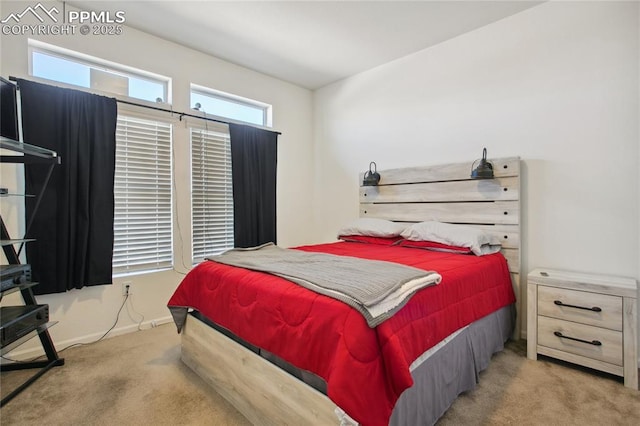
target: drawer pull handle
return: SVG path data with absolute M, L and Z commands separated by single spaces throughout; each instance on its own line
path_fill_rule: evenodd
M 566 304 L 559 300 L 555 300 L 554 303 L 555 305 L 580 309 L 587 310 L 595 312 L 600 312 L 603 310 L 599 307 L 588 307 Z
M 555 330 L 554 335 L 558 337 L 567 339 L 584 343 L 596 346 L 601 346 L 602 344 L 600 341 L 596 340 L 589 341 L 581 339 L 563 335 L 561 332 Z

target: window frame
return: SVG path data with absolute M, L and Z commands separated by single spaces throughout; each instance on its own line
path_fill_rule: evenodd
M 232 117 L 216 114 L 210 111 L 201 111 L 206 115 L 218 117 L 226 121 L 234 123 L 247 124 L 253 126 L 268 128 L 272 128 L 272 105 L 262 102 L 203 86 L 191 83 L 190 87 L 189 98 L 190 108 L 194 109 L 195 105 L 191 105 L 191 98 L 194 93 L 199 95 L 216 99 L 246 107 L 262 110 L 262 123 L 260 124 L 245 121 Z
M 88 90 L 94 93 L 108 94 L 114 96 L 119 96 L 131 101 L 142 102 L 152 105 L 171 105 L 172 97 L 172 79 L 168 77 L 116 63 L 39 41 L 38 40 L 28 39 L 28 68 L 29 76 L 45 81 L 52 82 L 66 86 L 83 90 Z M 87 87 L 33 75 L 33 55 L 35 52 L 92 68 L 96 70 L 113 74 L 123 77 L 131 77 L 156 83 L 162 84 L 163 88 L 163 98 L 162 102 L 125 95 L 118 93 L 102 90 L 92 87 Z

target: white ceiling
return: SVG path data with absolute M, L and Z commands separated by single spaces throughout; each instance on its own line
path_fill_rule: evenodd
M 539 4 L 539 1 L 288 1 L 102 1 L 80 0 L 67 2 L 84 10 L 125 10 L 127 25 L 157 36 L 309 89 L 317 88 L 429 47 Z

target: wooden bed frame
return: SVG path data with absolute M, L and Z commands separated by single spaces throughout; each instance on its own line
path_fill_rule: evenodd
M 495 179 L 470 180 L 471 162 L 380 171 L 381 179 L 378 186 L 360 187 L 360 216 L 407 222 L 431 220 L 475 226 L 498 236 L 502 242 L 502 252 L 507 259 L 517 300 L 516 305 L 517 312 L 521 313 L 520 264 L 521 243 L 520 208 L 520 161 L 518 157 L 491 160 Z M 182 360 L 255 425 L 321 425 L 340 424 L 336 412 L 337 406 L 326 396 L 193 317 L 189 316 L 182 333 Z M 518 318 L 513 338 L 519 339 L 520 322 Z

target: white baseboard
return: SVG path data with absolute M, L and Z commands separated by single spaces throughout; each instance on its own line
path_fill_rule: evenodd
M 108 333 L 103 339 L 106 339 L 122 335 L 153 328 L 160 325 L 174 321 L 171 315 L 142 322 L 141 324 L 133 324 L 115 328 Z M 60 351 L 73 345 L 80 344 L 89 344 L 94 343 L 103 336 L 105 331 L 57 342 L 54 341 L 54 345 L 60 356 Z M 44 356 L 42 347 L 39 343 L 36 347 L 12 351 L 7 357 L 8 359 L 23 361 L 32 359 L 39 356 Z M 7 361 L 3 359 L 3 363 Z

